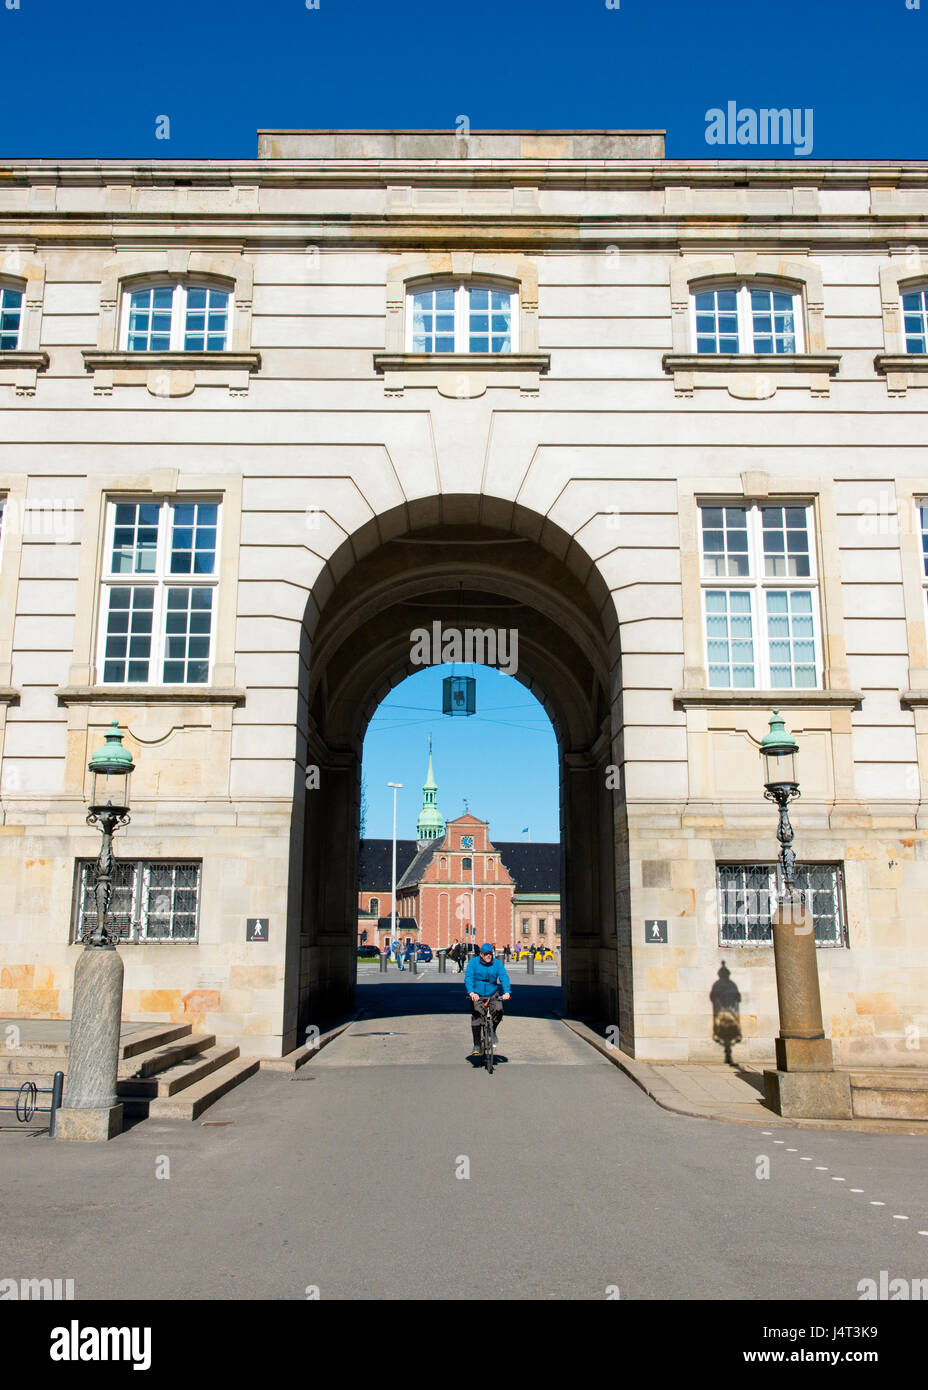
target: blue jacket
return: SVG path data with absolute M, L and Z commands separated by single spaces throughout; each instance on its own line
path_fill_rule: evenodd
M 465 973 L 465 989 L 468 994 L 476 993 L 481 998 L 487 998 L 495 992 L 498 984 L 500 993 L 509 993 L 511 989 L 510 981 L 502 961 L 496 955 L 489 964 L 485 964 L 476 954 L 468 962 Z

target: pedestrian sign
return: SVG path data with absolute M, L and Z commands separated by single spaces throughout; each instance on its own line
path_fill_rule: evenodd
M 656 920 L 652 919 L 645 922 L 645 940 L 647 943 L 660 944 L 668 944 L 668 923 L 666 919 Z
M 269 919 L 256 918 L 246 919 L 246 942 L 264 941 L 268 941 L 269 929 Z

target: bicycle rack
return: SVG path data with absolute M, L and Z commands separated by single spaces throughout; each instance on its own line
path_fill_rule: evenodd
M 57 1071 L 54 1075 L 52 1087 L 37 1087 L 33 1081 L 25 1081 L 18 1087 L 0 1087 L 0 1092 L 16 1094 L 15 1105 L 0 1105 L 0 1111 L 13 1111 L 19 1123 L 29 1123 L 36 1113 L 48 1113 L 50 1117 L 49 1124 L 49 1136 L 54 1138 L 55 1130 L 56 1114 L 62 1103 L 64 1075 L 63 1071 Z M 41 1106 L 36 1103 L 38 1094 L 48 1094 L 51 1098 L 49 1106 Z

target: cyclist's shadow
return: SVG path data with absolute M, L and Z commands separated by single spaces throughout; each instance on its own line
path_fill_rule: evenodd
M 473 1069 L 485 1069 L 485 1060 L 483 1056 L 474 1057 L 468 1052 L 467 1060 L 471 1065 Z M 495 1050 L 493 1060 L 495 1066 L 505 1064 L 509 1062 L 508 1056 Z

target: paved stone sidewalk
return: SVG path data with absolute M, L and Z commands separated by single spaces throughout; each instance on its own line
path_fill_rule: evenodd
M 888 1120 L 857 1118 L 850 1120 L 783 1120 L 764 1104 L 763 1063 L 654 1063 L 632 1058 L 608 1043 L 585 1025 L 565 1018 L 564 1023 L 622 1070 L 659 1105 L 666 1109 L 683 1115 L 757 1125 L 786 1124 L 797 1127 L 887 1133 L 928 1134 L 928 1121 Z

